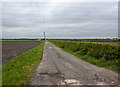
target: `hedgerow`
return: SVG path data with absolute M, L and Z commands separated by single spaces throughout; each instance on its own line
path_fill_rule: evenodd
M 116 44 L 105 43 L 91 42 L 81 42 L 67 41 L 63 41 L 51 40 L 52 44 L 53 43 L 59 47 L 68 49 L 74 52 L 76 52 L 80 54 L 81 55 L 87 55 L 93 57 L 97 59 L 109 61 L 115 61 L 117 65 L 118 64 L 120 63 L 119 55 L 120 57 L 120 45 Z

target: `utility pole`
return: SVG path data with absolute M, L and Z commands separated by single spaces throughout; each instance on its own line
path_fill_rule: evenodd
M 45 41 L 46 39 L 45 32 L 43 32 L 44 38 Z

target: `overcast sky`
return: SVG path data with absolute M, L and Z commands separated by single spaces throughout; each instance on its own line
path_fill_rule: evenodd
M 118 3 L 116 2 L 6 2 L 2 3 L 2 34 L 3 38 L 15 38 L 28 37 L 30 38 L 43 37 L 43 32 L 46 32 L 47 37 L 50 38 L 91 38 L 102 37 L 100 38 L 109 37 L 117 37 L 118 35 Z

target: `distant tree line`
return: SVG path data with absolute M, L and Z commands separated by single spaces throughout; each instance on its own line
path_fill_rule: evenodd
M 20 38 L 18 39 L 1 39 L 4 40 L 37 40 L 39 39 L 34 39 L 24 38 Z
M 116 42 L 120 41 L 120 39 L 116 38 L 110 39 L 111 38 L 107 38 L 105 39 L 48 39 L 51 40 L 57 40 L 70 41 L 83 41 L 96 42 Z

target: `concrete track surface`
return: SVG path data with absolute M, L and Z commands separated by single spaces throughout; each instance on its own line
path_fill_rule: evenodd
M 57 47 L 48 41 L 47 40 L 44 47 L 43 58 L 41 62 L 36 69 L 33 74 L 33 75 L 28 84 L 31 85 L 78 85 L 76 86 L 85 85 L 107 85 L 105 86 L 112 85 L 118 85 L 118 74 L 114 72 L 113 71 L 98 67 L 82 60 L 74 56 L 73 55 L 66 52 Z

